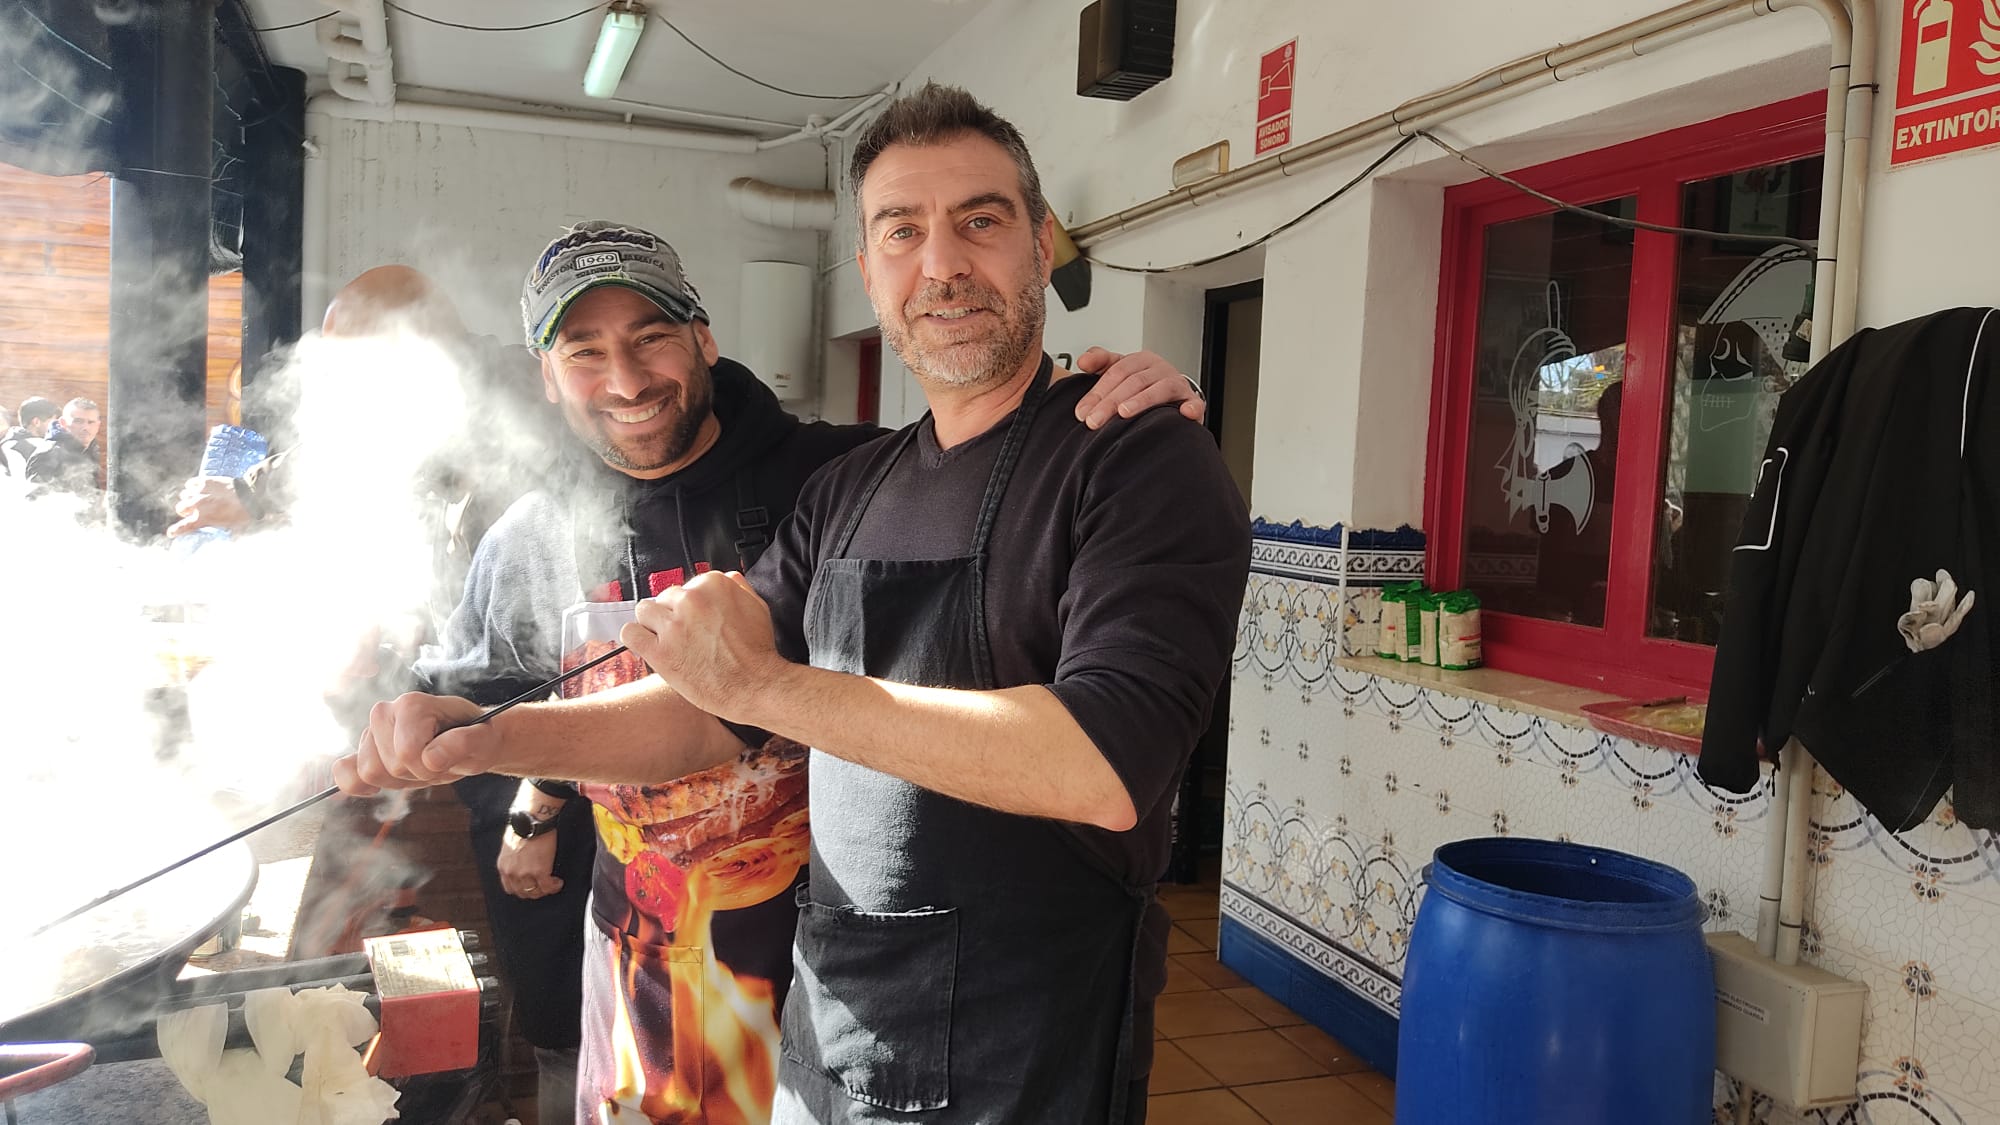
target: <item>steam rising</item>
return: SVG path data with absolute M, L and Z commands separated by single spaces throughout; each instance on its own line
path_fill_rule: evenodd
M 289 523 L 188 552 L 157 543 L 137 546 L 79 521 L 81 502 L 59 494 L 32 499 L 0 488 L 0 515 L 11 539 L 5 587 L 15 624 L 13 643 L 0 645 L 0 681 L 13 734 L 14 839 L 66 860 L 25 865 L 0 941 L 221 836 L 230 828 L 324 784 L 326 762 L 350 749 L 369 701 L 393 692 L 434 611 L 434 546 L 443 498 L 425 488 L 440 460 L 463 459 L 475 423 L 485 449 L 536 451 L 533 418 L 512 418 L 484 397 L 476 420 L 468 417 L 466 389 L 524 374 L 463 370 L 470 354 L 404 330 L 365 339 L 306 339 L 274 379 L 297 404 Z M 487 480 L 514 475 L 505 464 L 459 466 Z M 191 473 L 201 451 L 184 452 Z

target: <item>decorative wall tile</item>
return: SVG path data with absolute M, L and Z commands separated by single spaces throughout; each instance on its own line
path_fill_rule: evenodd
M 1824 942 L 1885 965 L 1900 965 L 1908 960 L 1925 956 L 1941 912 L 1950 908 L 1930 896 L 1936 892 L 1925 875 L 1908 872 L 1898 873 L 1881 866 L 1842 856 L 1819 871 L 1812 882 L 1806 902 L 1807 915 Z
M 1939 991 L 1917 1005 L 1914 1057 L 1922 1060 L 1928 1083 L 1978 1106 L 2000 1106 L 2000 1054 L 1996 1054 L 1994 1029 L 2000 1026 L 2000 1010 L 1951 991 Z M 1981 1121 L 2000 1120 L 1982 1115 Z
M 1939 895 L 1961 894 L 2000 904 L 2000 846 L 1991 830 L 1975 830 L 1958 823 L 1948 798 L 1920 825 L 1902 833 L 1892 833 L 1860 809 L 1850 796 L 1821 772 L 1818 778 L 1814 825 L 1828 851 L 1899 872 L 1922 866 L 1931 873 Z
M 1342 632 L 1354 650 L 1371 652 L 1379 583 L 1421 574 L 1421 543 L 1368 541 L 1377 557 L 1359 563 L 1351 535 L 1346 598 L 1339 593 L 1338 530 L 1260 526 L 1235 658 L 1222 909 L 1386 1012 L 1395 1011 L 1409 930 L 1423 895 L 1419 874 L 1437 845 L 1491 834 L 1544 836 L 1615 848 L 1675 865 L 1695 880 L 1712 928 L 1754 932 L 1764 845 L 1776 823 L 1769 770 L 1756 792 L 1740 796 L 1704 785 L 1690 756 L 1335 666 Z M 1772 1125 L 1899 1125 L 1921 1122 L 1999 1125 L 2000 1045 L 2000 843 L 1957 822 L 1947 801 L 1929 821 L 1901 834 L 1887 832 L 1821 774 L 1807 878 L 1805 958 L 1870 986 L 1858 1104 L 1805 1114 L 1758 1099 L 1752 1119 Z M 1717 1107 L 1728 1104 L 1728 1083 L 1718 1084 Z
M 1836 946 L 1826 945 L 1811 960 L 1822 968 L 1869 987 L 1864 1003 L 1862 1055 L 1862 1070 L 1894 1070 L 1898 1060 L 1915 1059 L 1919 1000 L 1903 988 L 1904 975 L 1900 967 L 1881 963 Z M 1840 1120 L 1836 1114 L 1827 1120 Z
M 1986 1007 L 2000 1009 L 2000 907 L 1982 898 L 1960 896 L 1948 909 L 1912 912 L 1924 917 L 1924 938 L 1920 949 L 1923 962 L 1933 975 L 1937 989 L 1967 998 Z M 2000 1053 L 1992 1061 L 2000 1070 Z

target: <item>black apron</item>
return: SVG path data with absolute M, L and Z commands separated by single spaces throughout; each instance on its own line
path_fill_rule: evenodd
M 1151 888 L 1128 887 L 1091 863 L 1064 824 L 977 807 L 814 750 L 809 769 L 813 827 L 809 886 L 801 902 L 793 986 L 783 1010 L 783 1051 L 773 1123 L 1116 1123 L 1144 1120 L 1143 1089 L 1135 1099 L 1134 969 L 1141 920 L 1152 900 Z M 804 614 L 812 665 L 923 686 L 981 690 L 996 687 L 983 610 L 989 535 L 1049 378 L 1047 360 L 1004 435 L 966 556 L 942 560 L 892 561 L 846 558 L 864 512 L 916 433 L 913 426 L 866 487 L 814 578 Z

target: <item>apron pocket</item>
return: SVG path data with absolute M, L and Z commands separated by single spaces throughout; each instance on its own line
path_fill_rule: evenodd
M 835 1081 L 854 1100 L 903 1112 L 938 1109 L 949 1105 L 949 1043 L 959 924 L 953 909 L 901 913 L 865 913 L 807 902 L 802 906 L 797 935 L 796 979 L 785 1003 L 783 1047 L 786 1057 Z

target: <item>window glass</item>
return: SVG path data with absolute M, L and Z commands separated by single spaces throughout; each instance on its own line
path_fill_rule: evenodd
M 1648 635 L 1713 646 L 1719 633 L 1729 561 L 1755 481 L 1780 397 L 1806 369 L 1803 354 L 1787 360 L 1786 344 L 1808 303 L 1814 266 L 1811 253 L 1803 248 L 1705 236 L 1681 238 L 1676 299 L 1676 350 L 1670 421 L 1662 468 L 1661 506 L 1653 560 Z M 1682 191 L 1682 225 L 1730 233 L 1812 238 L 1817 232 L 1822 159 L 1814 157 L 1687 184 Z
M 1626 341 L 1634 243 L 1632 233 L 1567 211 L 1488 226 L 1476 349 L 1476 384 L 1465 473 L 1463 584 L 1477 593 L 1489 610 L 1600 627 L 1605 613 L 1617 418 Z M 1599 205 L 1606 213 L 1631 215 L 1636 206 L 1630 197 Z

